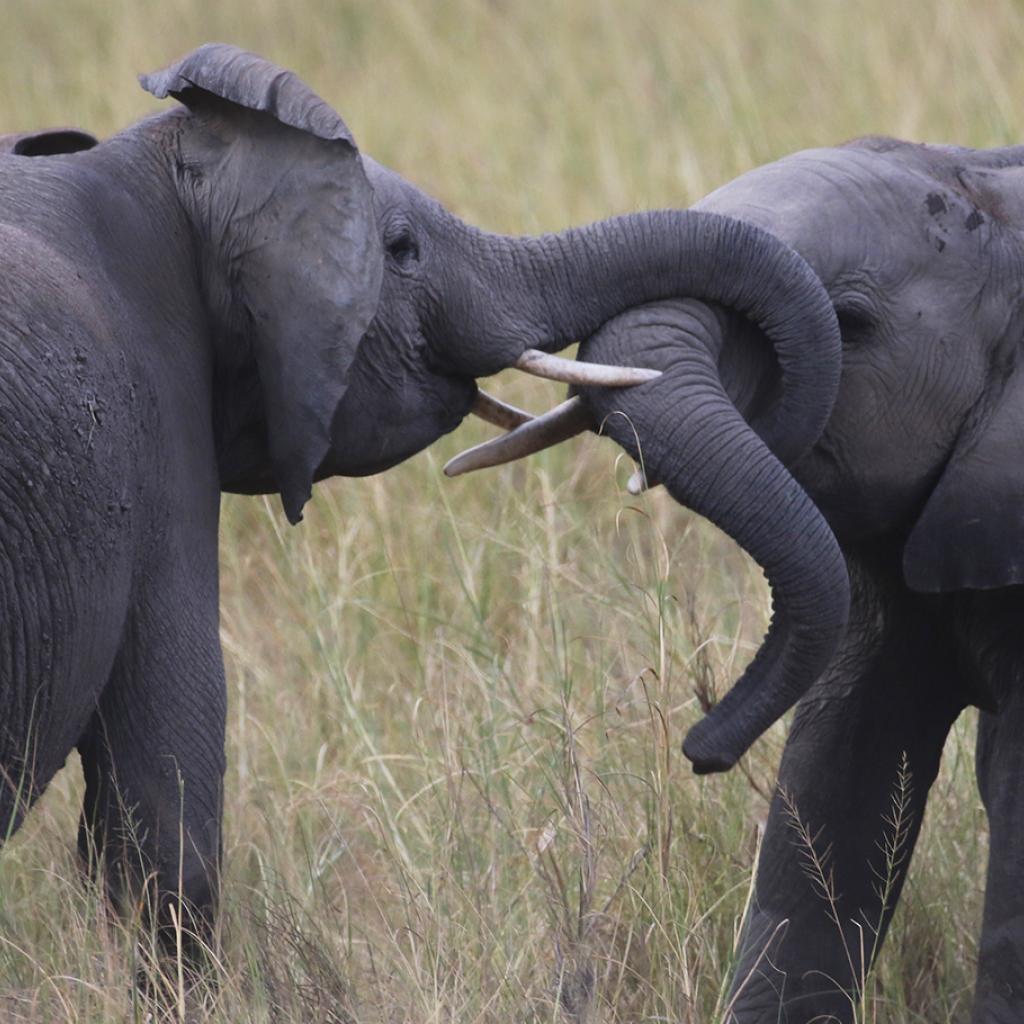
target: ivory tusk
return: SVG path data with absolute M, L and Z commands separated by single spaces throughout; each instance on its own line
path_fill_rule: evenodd
M 527 349 L 514 363 L 515 368 L 536 376 L 569 384 L 584 386 L 627 387 L 641 384 L 661 376 L 661 371 L 646 368 L 613 366 L 572 360 L 533 349 Z
M 626 486 L 627 491 L 632 495 L 637 496 L 644 492 L 648 486 L 646 479 L 642 470 L 636 469 L 631 475 Z
M 482 391 L 478 391 L 476 399 L 472 407 L 471 412 L 478 417 L 491 424 L 510 431 L 530 421 L 534 418 L 531 414 L 505 403 Z
M 449 477 L 514 461 L 558 444 L 593 427 L 593 420 L 578 395 L 506 434 L 476 446 L 454 457 L 444 467 L 444 473 Z
M 643 493 L 659 486 L 659 482 L 648 477 L 644 473 L 641 469 L 637 468 L 631 475 L 626 485 L 627 491 L 632 495 L 637 496 Z

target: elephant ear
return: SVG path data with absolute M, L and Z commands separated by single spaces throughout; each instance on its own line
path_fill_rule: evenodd
M 228 342 L 228 351 L 217 351 L 219 378 L 253 380 L 252 362 L 259 380 L 269 462 L 288 517 L 296 523 L 311 493 L 312 481 L 331 444 L 331 422 L 346 389 L 357 346 L 376 310 L 383 265 L 380 236 L 373 213 L 372 194 L 355 142 L 340 116 L 292 73 L 250 53 L 222 44 L 206 44 L 165 70 L 140 78 L 143 87 L 158 97 L 173 96 L 191 110 L 181 135 L 180 191 L 208 251 L 203 253 L 208 303 Z
M 906 542 L 903 557 L 905 579 L 912 589 L 924 592 L 940 592 L 961 589 L 988 589 L 1024 583 L 1024 368 L 1016 368 L 997 397 L 982 400 L 966 424 L 944 470 Z
M 228 44 L 210 43 L 202 46 L 166 69 L 139 77 L 143 88 L 158 98 L 171 96 L 190 106 L 199 105 L 204 94 L 226 100 L 249 110 L 265 112 L 279 122 L 327 141 L 342 141 L 355 148 L 354 140 L 340 116 L 294 74 L 258 56 Z
M 92 148 L 99 142 L 94 136 L 81 130 L 70 128 L 60 128 L 33 132 L 0 135 L 0 153 L 11 153 L 15 155 L 36 157 L 74 153 Z

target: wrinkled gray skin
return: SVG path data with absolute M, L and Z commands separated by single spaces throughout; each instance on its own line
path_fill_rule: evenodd
M 297 520 L 316 478 L 376 473 L 421 449 L 462 420 L 476 395 L 475 377 L 498 372 L 528 348 L 558 349 L 639 303 L 692 294 L 742 310 L 766 329 L 783 368 L 778 401 L 767 408 L 763 428 L 781 452 L 802 453 L 821 432 L 838 383 L 839 339 L 829 299 L 806 263 L 770 235 L 720 217 L 679 211 L 635 215 L 539 238 L 512 239 L 472 229 L 382 166 L 360 157 L 342 120 L 294 76 L 236 49 L 215 44 L 142 81 L 151 92 L 183 103 L 104 142 L 70 130 L 0 137 L 0 736 L 0 835 L 10 834 L 74 748 L 81 754 L 86 780 L 79 849 L 91 864 L 102 855 L 115 900 L 151 872 L 163 924 L 179 888 L 194 929 L 207 936 L 217 897 L 226 696 L 218 631 L 217 526 L 219 492 L 280 493 L 289 519 Z M 815 651 L 826 656 L 838 640 L 847 602 L 844 573 Z M 810 376 L 798 370 L 825 337 L 827 370 Z
M 778 782 L 815 838 L 819 856 L 829 849 L 842 936 L 806 869 L 805 858 L 781 795 L 773 800 L 734 983 L 736 1023 L 850 1021 L 863 952 L 877 951 L 896 903 L 950 725 L 968 704 L 982 707 L 976 771 L 990 826 L 991 844 L 973 1021 L 1000 1024 L 1024 1021 L 1024 589 L 1024 182 L 1024 148 L 978 151 L 867 138 L 838 148 L 802 152 L 751 172 L 713 193 L 697 205 L 765 227 L 793 246 L 818 273 L 836 306 L 842 333 L 842 375 L 835 407 L 819 442 L 790 468 L 837 535 L 850 568 L 852 599 L 849 625 L 837 654 L 797 707 Z M 789 520 L 785 501 L 766 505 L 758 444 L 735 414 L 754 422 L 776 385 L 777 369 L 758 329 L 719 306 L 686 300 L 644 306 L 618 317 L 581 348 L 582 359 L 658 367 L 666 375 L 637 389 L 585 396 L 609 433 L 635 455 L 633 432 L 614 411 L 626 413 L 637 432 L 650 478 L 664 481 L 678 499 L 701 510 L 713 504 L 718 522 L 735 535 L 739 518 L 763 547 L 800 551 L 808 538 Z M 909 785 L 892 889 L 883 908 L 879 894 L 901 768 Z M 785 606 L 815 591 L 798 578 L 786 580 Z M 699 725 L 683 747 L 693 758 L 700 746 Z

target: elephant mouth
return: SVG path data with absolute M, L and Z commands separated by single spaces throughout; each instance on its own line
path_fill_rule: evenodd
M 407 379 L 386 396 L 385 413 L 381 414 L 376 391 L 367 396 L 359 395 L 344 408 L 345 416 L 335 422 L 333 429 L 335 440 L 328 457 L 318 470 L 317 480 L 331 476 L 364 477 L 385 472 L 424 450 L 439 438 L 455 430 L 470 413 L 478 397 L 477 383 L 472 377 L 434 372 L 418 376 L 415 387 Z

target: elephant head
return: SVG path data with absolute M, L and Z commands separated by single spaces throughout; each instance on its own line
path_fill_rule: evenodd
M 763 225 L 802 253 L 825 283 L 836 310 L 842 334 L 842 376 L 835 406 L 819 442 L 793 469 L 846 547 L 889 540 L 899 546 L 906 585 L 922 593 L 994 588 L 1024 582 L 1024 523 L 1017 512 L 1024 500 L 1024 477 L 1015 470 L 1024 455 L 1024 375 L 1019 352 L 1024 320 L 1018 285 L 1024 270 L 1024 189 L 1024 147 L 982 151 L 868 138 L 840 147 L 802 152 L 751 172 L 711 194 L 699 205 Z M 746 355 L 754 340 L 735 324 L 725 334 L 736 340 L 724 384 L 735 391 L 763 388 L 766 380 Z
M 835 538 L 846 548 L 883 543 L 899 546 L 906 584 L 926 593 L 1024 583 L 1024 476 L 1012 468 L 1024 462 L 1024 373 L 1019 354 L 1024 312 L 1017 285 L 1024 270 L 1023 148 L 982 152 L 872 138 L 835 148 L 805 151 L 747 173 L 699 202 L 694 211 L 713 212 L 764 229 L 801 255 L 828 291 L 841 333 L 841 378 L 827 424 L 808 452 L 779 445 L 775 428 L 787 366 L 766 343 L 766 331 L 734 305 L 681 299 L 640 306 L 608 322 L 581 346 L 580 359 L 658 368 L 663 376 L 628 392 L 581 391 L 578 426 L 599 426 L 641 461 L 648 479 L 665 483 L 679 501 L 708 516 L 743 545 L 766 569 L 776 611 L 765 643 L 735 688 L 690 734 L 683 748 L 699 770 L 724 769 L 821 674 L 842 631 L 846 610 L 844 560 Z M 457 471 L 503 460 L 504 450 L 517 448 L 515 433 L 453 467 Z M 808 349 L 802 371 L 830 380 L 835 366 Z
M 1024 581 L 1024 562 L 1010 555 L 1024 538 L 1014 510 L 1024 486 L 1006 467 L 1018 461 L 1006 446 L 1022 435 L 1009 421 L 1020 406 L 1017 349 L 1023 311 L 1014 285 L 1024 270 L 1019 224 L 1023 151 L 1020 147 L 982 152 L 870 137 L 841 147 L 802 152 L 746 174 L 697 204 L 760 224 L 796 248 L 818 272 L 835 306 L 842 334 L 842 376 L 835 408 L 817 446 L 793 468 L 846 546 L 891 536 L 901 538 L 905 581 L 921 592 L 994 587 Z M 733 326 L 728 335 L 738 340 L 725 383 L 730 388 L 764 386 L 764 378 L 739 351 L 752 343 Z M 955 523 L 964 530 L 953 545 L 943 542 Z

